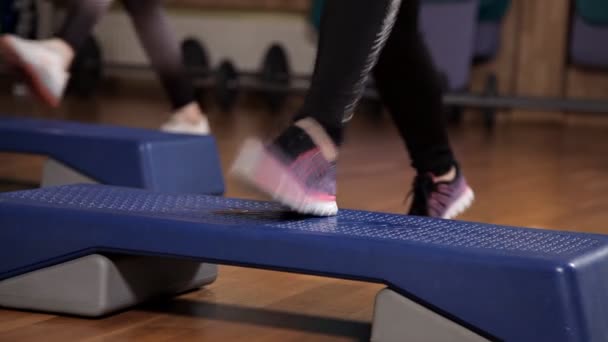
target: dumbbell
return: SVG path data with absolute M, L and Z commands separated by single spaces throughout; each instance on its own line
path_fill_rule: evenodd
M 278 113 L 289 95 L 304 95 L 310 86 L 311 75 L 297 75 L 291 74 L 287 55 L 284 48 L 278 44 L 273 44 L 267 50 L 262 60 L 259 72 L 238 71 L 233 62 L 228 59 L 222 61 L 215 73 L 215 87 L 217 100 L 223 110 L 230 111 L 234 106 L 239 94 L 243 90 L 255 91 L 262 96 L 271 111 Z M 375 105 L 370 107 L 375 111 L 382 111 L 382 106 L 376 106 L 378 97 L 373 87 L 373 82 L 369 82 L 363 96 L 366 100 L 370 100 Z
M 262 96 L 271 111 L 276 112 L 280 111 L 288 95 L 297 92 L 301 92 L 305 91 L 307 87 L 295 87 L 291 84 L 294 79 L 290 72 L 289 62 L 284 48 L 277 44 L 272 44 L 263 57 L 259 72 L 238 71 L 233 62 L 228 59 L 223 60 L 215 72 L 214 78 L 216 98 L 221 108 L 226 111 L 230 111 L 234 106 L 240 92 L 244 90 L 251 90 L 256 92 Z M 306 76 L 300 76 L 300 78 L 306 78 Z

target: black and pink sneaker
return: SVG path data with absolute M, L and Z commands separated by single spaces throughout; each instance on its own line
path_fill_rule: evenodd
M 232 167 L 232 173 L 241 180 L 294 211 L 303 214 L 319 216 L 332 216 L 337 214 L 338 209 L 336 199 L 336 164 L 337 150 L 335 146 L 318 123 L 312 119 L 304 119 L 297 122 L 272 144 L 264 145 L 261 141 L 252 139 L 246 141 Z
M 435 217 L 446 219 L 451 219 L 457 216 L 470 207 L 474 199 L 474 193 L 467 183 L 459 168 L 456 166 L 456 175 L 454 179 L 448 182 L 442 181 L 431 173 L 421 174 L 415 177 L 412 193 L 413 193 L 413 201 L 408 215 Z

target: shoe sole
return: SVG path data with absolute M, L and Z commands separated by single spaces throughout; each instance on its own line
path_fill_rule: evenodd
M 40 100 L 49 106 L 56 108 L 60 103 L 60 99 L 52 94 L 48 89 L 35 71 L 32 65 L 23 60 L 20 55 L 16 50 L 13 44 L 12 45 L 8 37 L 0 37 L 0 53 L 11 63 L 24 73 L 27 82 L 34 93 Z
M 193 135 L 202 136 L 207 136 L 211 134 L 208 124 L 175 124 L 169 121 L 162 125 L 160 128 L 161 131 L 166 133 L 179 134 Z
M 474 193 L 470 187 L 467 187 L 464 193 L 453 203 L 448 208 L 442 217 L 444 219 L 451 219 L 459 215 L 469 208 L 472 204 L 475 198 Z
M 336 201 L 321 201 L 308 195 L 305 190 L 281 164 L 281 163 L 267 153 L 265 148 L 261 142 L 250 139 L 245 142 L 231 169 L 231 174 L 245 184 L 271 197 L 276 201 L 296 212 L 303 214 L 318 216 L 332 216 L 337 215 L 338 209 Z M 259 179 L 256 175 L 263 163 L 266 171 L 277 176 L 263 180 Z

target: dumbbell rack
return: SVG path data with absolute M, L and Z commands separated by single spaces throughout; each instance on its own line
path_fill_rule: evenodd
M 291 75 L 288 56 L 282 45 L 274 44 L 269 47 L 261 62 L 260 72 L 238 70 L 232 61 L 228 59 L 223 60 L 215 70 L 210 67 L 208 55 L 203 44 L 193 38 L 187 38 L 182 43 L 183 62 L 187 73 L 191 78 L 199 93 L 211 89 L 222 111 L 229 111 L 233 109 L 242 91 L 254 91 L 259 94 L 272 112 L 280 111 L 288 95 L 304 95 L 310 83 L 310 75 Z M 445 106 L 462 107 L 472 107 L 490 111 L 515 108 L 594 113 L 608 113 L 608 101 L 598 100 L 508 96 L 500 96 L 491 84 L 486 87 L 488 91 L 482 94 L 464 93 L 446 93 L 443 98 Z M 79 95 L 86 96 L 94 93 L 106 70 L 124 70 L 146 72 L 151 70 L 149 66 L 135 64 L 103 63 L 101 50 L 95 39 L 91 38 L 76 57 L 71 70 L 70 90 Z M 373 81 L 369 81 L 363 98 L 375 102 L 379 100 Z M 8 69 L 0 61 L 0 76 L 7 75 Z M 487 127 L 491 128 L 493 121 L 486 121 Z

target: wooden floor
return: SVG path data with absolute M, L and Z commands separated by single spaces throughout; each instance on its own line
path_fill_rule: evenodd
M 345 341 L 363 341 L 368 339 L 373 298 L 380 285 L 231 267 L 221 267 L 219 280 L 211 286 L 169 301 L 154 303 L 102 319 L 84 319 L 0 310 L 0 341 Z M 511 225 L 608 233 L 608 126 L 571 126 L 554 122 L 549 124 L 512 123 L 507 120 L 498 126 L 493 134 L 488 134 L 478 125 L 469 123 L 451 130 L 454 147 L 477 197 L 474 207 L 459 219 Z M 342 207 L 388 212 L 405 212 L 406 199 L 413 174 L 406 154 L 390 121 L 386 118 L 374 119 L 361 115 L 350 124 L 339 164 L 339 202 Z M 155 90 L 149 92 L 122 92 L 121 96 L 112 93 L 86 101 L 69 100 L 60 110 L 50 111 L 38 107 L 29 100 L 0 95 L 0 112 L 31 116 L 61 118 L 151 128 L 157 127 L 165 117 L 165 101 Z M 233 114 L 211 113 L 212 126 L 219 143 L 224 170 L 228 169 L 236 149 L 245 137 L 253 134 L 265 135 L 276 129 L 284 118 L 267 113 L 255 103 L 241 106 Z M 35 186 L 41 174 L 42 157 L 7 154 L 0 154 L 0 192 Z M 227 196 L 256 198 L 256 197 L 227 178 Z

